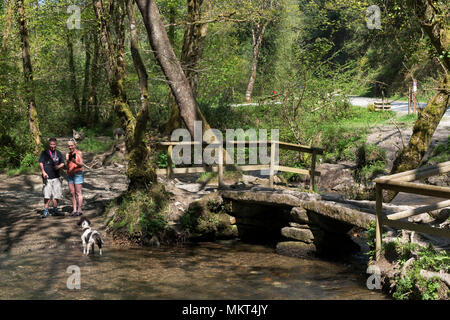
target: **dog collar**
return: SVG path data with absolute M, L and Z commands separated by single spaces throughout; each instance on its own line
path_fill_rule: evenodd
M 89 226 L 85 226 L 81 228 L 83 229 L 83 230 L 91 228 Z

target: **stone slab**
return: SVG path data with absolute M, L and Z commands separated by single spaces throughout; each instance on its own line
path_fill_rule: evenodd
M 281 255 L 289 256 L 293 257 L 302 258 L 313 256 L 316 251 L 316 248 L 314 244 L 307 244 L 302 242 L 296 241 L 286 241 L 284 242 L 279 242 L 276 247 L 276 252 Z
M 314 236 L 310 229 L 303 229 L 292 227 L 285 227 L 281 229 L 281 233 L 283 237 L 300 241 L 307 243 L 312 243 L 314 239 Z

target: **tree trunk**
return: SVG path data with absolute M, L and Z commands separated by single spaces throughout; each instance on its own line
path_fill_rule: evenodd
M 170 116 L 168 121 L 165 126 L 164 132 L 169 135 L 176 129 L 182 127 L 182 122 L 181 118 L 179 114 L 179 110 L 174 97 L 171 90 L 169 92 L 168 99 L 167 103 L 170 109 Z M 168 38 L 171 43 L 172 47 L 175 45 L 175 23 L 176 13 L 175 8 L 171 4 L 169 12 L 169 23 L 170 25 L 168 29 Z
M 99 76 L 99 57 L 100 45 L 99 40 L 96 34 L 93 34 L 94 42 L 94 54 L 92 60 L 91 74 L 91 78 L 89 87 L 89 91 L 86 106 L 86 112 L 87 116 L 86 123 L 91 127 L 98 122 L 98 116 L 99 112 L 98 111 L 97 88 L 97 84 Z
M 450 83 L 449 74 L 446 74 L 440 84 L 440 88 L 438 91 L 428 103 L 427 107 L 419 114 L 418 118 L 413 127 L 413 133 L 410 139 L 408 146 L 402 150 L 402 151 L 395 160 L 391 173 L 392 174 L 414 169 L 418 167 L 428 149 L 429 144 L 434 133 L 439 123 L 449 106 L 449 97 Z
M 150 161 L 149 150 L 143 139 L 135 140 L 136 120 L 129 107 L 125 91 L 123 85 L 125 78 L 124 50 L 123 46 L 124 40 L 124 1 L 113 2 L 98 0 L 93 0 L 94 8 L 100 27 L 100 39 L 103 46 L 104 54 L 106 61 L 106 71 L 113 99 L 114 109 L 120 120 L 122 128 L 125 132 L 125 143 L 127 151 L 128 167 L 127 175 L 129 179 L 128 190 L 137 189 L 144 189 L 153 184 L 156 180 L 156 175 Z M 111 18 L 113 19 L 116 37 L 114 43 L 112 37 L 109 26 L 109 22 Z
M 195 98 L 196 92 L 198 80 L 198 63 L 202 57 L 203 43 L 207 33 L 208 25 L 207 23 L 202 24 L 196 23 L 192 23 L 202 19 L 202 5 L 208 9 L 209 10 L 211 5 L 210 0 L 206 0 L 204 6 L 203 4 L 203 0 L 187 0 L 187 22 L 185 29 L 180 63 L 192 89 Z M 175 129 L 180 128 L 181 124 L 180 114 L 172 95 L 169 99 L 169 104 L 171 108 L 171 115 L 165 129 L 165 133 L 169 134 Z M 197 105 L 197 112 L 204 124 L 204 131 L 210 128 L 205 118 Z
M 197 87 L 198 77 L 198 72 L 197 67 L 202 55 L 204 40 L 206 36 L 208 27 L 208 23 L 193 23 L 202 19 L 202 6 L 208 9 L 211 7 L 210 0 L 206 0 L 204 6 L 203 4 L 203 0 L 187 0 L 188 14 L 187 19 L 188 23 L 185 28 L 181 58 L 181 64 L 195 96 Z
M 147 72 L 139 51 L 139 38 L 136 21 L 134 7 L 134 0 L 126 0 L 126 4 L 128 16 L 130 24 L 130 44 L 133 62 L 139 78 L 140 97 L 141 107 L 138 114 L 134 138 L 135 144 L 142 140 L 145 133 L 149 112 L 149 103 L 148 80 Z
M 27 21 L 26 21 L 24 4 L 23 0 L 17 0 L 17 9 L 19 30 L 21 39 L 22 49 L 23 70 L 25 82 L 25 92 L 28 105 L 28 119 L 32 149 L 35 154 L 39 154 L 41 147 L 41 136 L 36 108 L 34 91 L 33 74 L 30 53 L 30 49 L 28 41 L 29 36 L 27 26 Z
M 176 45 L 175 44 L 175 34 L 176 10 L 173 4 L 171 3 L 168 4 L 170 5 L 169 12 L 169 25 L 170 23 L 168 30 L 168 37 L 170 41 L 172 46 Z
M 74 59 L 73 47 L 72 36 L 69 32 L 66 36 L 67 46 L 68 51 L 69 55 L 69 60 L 70 80 L 70 84 L 72 93 L 72 97 L 74 105 L 74 110 L 77 114 L 77 118 L 81 116 L 81 110 L 80 103 L 78 95 L 78 89 L 76 77 L 76 73 Z
M 441 60 L 442 60 L 448 72 L 450 68 L 450 58 L 448 54 L 450 47 L 450 26 L 448 23 L 448 12 L 444 12 L 448 9 L 448 5 L 446 6 L 443 1 L 442 8 L 439 7 L 438 1 L 428 0 L 416 0 L 409 3 L 413 7 L 422 29 L 429 37 L 438 54 L 443 56 Z
M 418 167 L 428 149 L 432 137 L 439 123 L 449 106 L 449 96 L 450 82 L 448 72 L 444 75 L 437 92 L 428 103 L 427 106 L 419 116 L 414 126 L 412 135 L 408 146 L 404 148 L 395 160 L 391 173 L 392 174 L 414 169 Z M 422 28 L 430 38 L 431 42 L 440 55 L 444 51 L 448 52 L 450 49 L 450 31 L 445 17 L 442 13 L 437 4 L 433 4 L 431 0 L 419 0 L 410 3 L 414 10 Z M 390 202 L 394 198 L 397 193 L 390 191 L 384 198 L 385 202 Z M 450 66 L 448 56 L 444 54 L 442 60 L 444 65 L 448 71 Z
M 14 0 L 8 0 L 6 6 L 6 10 L 5 19 L 6 19 L 2 35 L 2 39 L 1 52 L 2 54 L 6 53 L 7 49 L 8 42 L 10 29 L 11 27 L 14 8 Z
M 246 93 L 245 98 L 245 102 L 250 103 L 252 99 L 252 94 L 256 77 L 257 72 L 257 68 L 262 41 L 265 30 L 267 23 L 262 26 L 258 23 L 255 28 L 252 28 L 253 55 L 252 58 L 252 67 L 251 74 Z
M 157 6 L 154 0 L 135 0 L 138 7 L 141 12 L 151 46 L 167 80 L 177 103 L 179 107 L 180 113 L 186 127 L 194 137 L 194 122 L 203 120 L 198 111 L 198 107 L 191 87 L 174 52 L 169 40 Z
M 85 122 L 87 111 L 87 104 L 89 92 L 89 84 L 91 65 L 91 43 L 89 37 L 90 36 L 86 34 L 83 38 L 83 40 L 85 48 L 85 60 L 84 77 L 82 93 L 81 111 L 81 115 L 83 115 Z

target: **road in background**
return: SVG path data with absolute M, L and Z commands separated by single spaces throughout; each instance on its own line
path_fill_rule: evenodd
M 376 102 L 382 102 L 381 99 L 363 97 L 351 96 L 349 99 L 351 104 L 356 106 L 365 107 Z M 408 102 L 406 101 L 392 101 L 391 104 L 391 110 L 397 112 L 404 113 L 408 113 Z M 426 107 L 427 103 L 418 103 L 419 108 L 424 108 Z M 450 108 L 444 115 L 444 117 L 449 117 L 450 119 Z M 412 111 L 412 104 L 411 106 L 411 113 Z M 391 100 L 385 100 L 388 102 Z

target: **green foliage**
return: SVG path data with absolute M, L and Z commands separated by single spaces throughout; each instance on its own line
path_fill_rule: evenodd
M 77 131 L 81 131 L 85 133 L 86 137 L 90 137 L 92 138 L 102 136 L 110 137 L 113 138 L 113 130 L 100 125 L 98 126 L 93 128 L 83 127 L 79 127 L 75 130 Z
M 445 293 L 446 286 L 436 278 L 426 279 L 420 275 L 420 270 L 425 270 L 438 272 L 442 270 L 447 273 L 450 271 L 450 254 L 446 251 L 436 251 L 431 245 L 427 247 L 421 247 L 414 243 L 402 243 L 398 242 L 391 242 L 390 245 L 397 255 L 397 259 L 401 266 L 415 254 L 417 259 L 413 261 L 407 269 L 404 275 L 398 275 L 395 279 L 395 288 L 393 294 L 393 298 L 399 300 L 409 300 L 413 299 L 434 300 L 441 298 L 449 298 L 441 295 Z
M 435 164 L 445 162 L 450 160 L 450 135 L 447 139 L 447 142 L 442 143 L 437 145 L 436 146 L 433 150 L 429 159 L 428 158 L 428 163 L 431 164 Z
M 399 117 L 398 120 L 400 122 L 402 122 L 410 124 L 414 123 L 417 119 L 417 114 L 411 113 L 412 114 L 407 114 Z
M 113 144 L 113 140 L 106 140 L 95 138 L 96 137 L 87 136 L 86 138 L 81 141 L 81 142 L 77 144 L 79 149 L 86 152 L 101 153 L 105 152 L 110 149 Z
M 301 174 L 289 172 L 283 172 L 281 176 L 283 178 L 288 182 L 290 182 L 297 181 L 301 175 Z M 305 169 L 306 167 L 305 165 L 301 163 L 296 162 L 289 166 L 296 168 Z
M 386 152 L 382 149 L 374 144 L 362 144 L 357 148 L 356 157 L 357 168 L 356 171 L 356 178 L 360 181 L 366 182 L 371 179 L 376 175 L 385 172 L 386 160 Z
M 218 173 L 216 172 L 202 172 L 195 182 L 199 183 L 218 183 Z M 224 174 L 224 180 L 227 180 L 237 182 L 242 176 L 242 172 L 238 171 L 225 171 Z
M 196 202 L 192 203 L 187 211 L 180 219 L 180 223 L 188 233 L 193 234 L 205 235 L 214 234 L 217 229 L 219 225 L 219 218 L 217 214 L 209 211 L 206 204 L 202 202 Z
M 370 164 L 363 167 L 357 171 L 357 176 L 360 181 L 368 182 L 368 181 L 372 179 L 377 175 L 385 173 L 386 162 L 382 161 L 377 161 L 373 164 Z
M 418 252 L 419 259 L 416 261 L 415 266 L 419 268 L 427 270 L 436 271 L 442 270 L 447 273 L 450 272 L 450 253 L 447 251 L 438 252 L 430 246 L 423 249 Z
M 369 247 L 369 251 L 364 254 L 368 255 L 370 260 L 372 260 L 375 256 L 376 250 L 376 223 L 377 222 L 373 221 L 367 225 L 366 230 L 364 233 L 365 235 L 365 241 L 366 243 Z M 382 249 L 386 251 L 387 251 L 391 250 L 389 242 L 385 244 L 382 244 Z M 383 228 L 383 236 L 385 235 L 384 233 L 387 229 Z
M 166 226 L 167 222 L 164 217 L 164 215 L 157 211 L 152 201 L 149 201 L 148 205 L 146 206 L 141 214 L 139 221 L 139 224 L 142 230 L 142 232 L 151 236 L 155 235 L 162 231 Z
M 204 198 L 198 201 L 191 203 L 188 209 L 183 216 L 180 217 L 180 222 L 184 230 L 189 234 L 199 236 L 210 236 L 214 237 L 223 230 L 229 227 L 229 223 L 224 223 L 220 218 L 223 213 L 229 213 L 231 210 L 230 206 L 219 199 L 215 197 L 210 198 Z
M 418 244 L 410 242 L 402 243 L 397 242 L 395 248 L 397 255 L 398 260 L 405 262 L 406 261 L 412 257 L 413 253 L 418 251 L 419 247 L 420 248 Z
M 198 220 L 199 216 L 196 214 L 195 209 L 189 208 L 186 212 L 180 219 L 180 223 L 183 227 L 186 232 L 191 233 L 193 232 L 198 224 Z
M 22 159 L 18 168 L 12 168 L 6 171 L 6 175 L 10 176 L 23 174 L 34 173 L 38 171 L 40 167 L 39 166 L 38 157 L 31 153 L 26 153 L 24 157 Z
M 262 129 L 279 129 L 279 140 L 288 142 L 314 145 L 325 149 L 322 159 L 327 162 L 350 160 L 355 161 L 357 148 L 365 143 L 367 134 L 372 126 L 383 124 L 396 115 L 392 112 L 382 112 L 372 113 L 364 108 L 353 106 L 346 106 L 338 103 L 334 108 L 340 111 L 332 116 L 326 114 L 329 110 L 318 110 L 316 115 L 312 116 L 306 112 L 302 113 L 301 134 L 304 138 L 298 141 L 282 116 L 283 112 L 283 106 L 276 104 L 271 104 L 255 106 L 248 106 L 228 108 L 224 116 L 220 118 L 220 128 L 241 128 L 245 130 L 249 128 Z M 292 165 L 299 167 L 309 167 L 310 156 L 306 155 L 299 159 L 298 154 L 290 151 L 280 150 L 280 163 Z M 323 117 L 330 117 L 326 120 L 315 121 Z
M 425 98 L 434 92 L 429 88 L 436 88 L 435 80 L 441 71 L 436 57 L 450 54 L 445 52 L 436 53 L 428 40 L 424 37 L 413 11 L 403 0 L 387 1 L 352 1 L 335 0 L 275 1 L 275 8 L 269 9 L 265 0 L 223 1 L 216 3 L 210 11 L 203 5 L 204 18 L 226 16 L 231 12 L 234 19 L 247 19 L 241 23 L 226 21 L 209 24 L 199 64 L 195 67 L 199 72 L 196 98 L 201 109 L 212 128 L 280 128 L 280 140 L 291 142 L 325 147 L 324 161 L 355 160 L 356 147 L 365 141 L 365 136 L 371 125 L 384 123 L 394 114 L 389 112 L 371 112 L 362 108 L 350 106 L 347 97 L 352 94 L 381 95 L 380 86 L 374 87 L 374 81 L 385 82 L 384 95 L 404 98 L 413 74 L 419 81 L 419 97 Z M 83 106 L 80 113 L 74 105 L 73 94 L 77 94 L 80 101 L 85 83 L 84 76 L 86 45 L 90 45 L 92 54 L 97 24 L 92 6 L 87 6 L 82 12 L 83 28 L 79 30 L 68 31 L 66 27 L 68 0 L 40 1 L 38 11 L 32 1 L 25 2 L 31 36 L 30 41 L 34 74 L 34 89 L 40 126 L 43 136 L 70 135 L 73 128 L 86 127 L 87 138 L 79 147 L 85 151 L 102 152 L 108 149 L 108 145 L 96 139 L 99 134 L 105 135 L 101 128 L 116 125 L 118 120 L 113 109 L 105 68 L 100 68 L 96 85 L 95 105 L 92 110 L 99 118 L 95 121 L 89 120 L 92 115 Z M 17 59 L 21 52 L 20 37 L 10 35 L 7 50 L 0 59 L 0 168 L 17 168 L 26 154 L 31 148 L 28 134 L 26 94 L 23 85 L 23 73 Z M 149 128 L 162 129 L 169 116 L 168 99 L 169 89 L 159 66 L 155 61 L 148 41 L 141 41 L 141 54 L 148 71 L 151 103 Z M 233 109 L 229 104 L 242 102 L 249 79 L 253 52 L 251 27 L 254 23 L 269 20 L 260 53 L 253 101 L 267 102 L 273 89 L 280 93 L 277 100 L 285 105 L 271 104 Z M 186 21 L 186 3 L 179 0 L 162 0 L 157 2 L 166 24 L 175 19 L 172 43 L 178 57 L 183 44 L 184 28 L 182 22 Z M 135 115 L 140 105 L 140 95 L 137 84 L 138 79 L 129 50 L 126 45 L 125 54 L 126 79 L 124 85 L 131 108 Z M 372 3 L 382 7 L 382 30 L 369 30 L 365 25 L 366 8 Z M 283 150 L 281 154 L 281 163 L 308 166 L 309 156 L 299 158 Z M 68 35 L 73 42 L 75 70 L 70 70 L 67 43 Z M 141 38 L 146 40 L 145 27 L 139 18 L 137 28 Z M 370 175 L 381 167 L 380 163 L 364 170 L 364 175 Z M 158 154 L 157 165 L 167 168 L 167 159 Z M 0 14 L 0 30 L 5 26 L 6 16 L 4 10 Z M 71 83 L 71 73 L 75 76 L 78 88 L 74 90 Z M 410 116 L 400 120 L 411 124 L 415 116 Z M 104 57 L 100 56 L 100 65 L 104 65 Z
M 105 129 L 103 126 L 99 126 L 95 128 L 91 128 L 81 127 L 77 128 L 76 131 L 82 132 L 87 136 L 82 141 L 78 143 L 78 148 L 81 150 L 86 152 L 101 153 L 105 152 L 110 149 L 114 142 L 110 139 L 106 139 L 103 137 L 113 137 L 112 130 Z M 102 136 L 102 138 L 99 137 Z
M 218 181 L 218 173 L 216 172 L 204 172 L 200 174 L 196 181 L 198 183 L 213 183 Z
M 159 168 L 168 168 L 169 164 L 168 159 L 168 155 L 166 151 L 159 151 L 156 156 L 156 164 L 158 167 Z M 174 168 L 175 166 L 172 162 L 172 167 Z
M 369 250 L 366 254 L 367 256 L 368 254 L 371 260 L 372 260 L 375 254 L 376 236 L 376 224 L 373 220 L 367 227 L 367 228 L 365 232 L 365 241 L 368 246 L 369 246 Z
M 167 195 L 163 189 L 155 187 L 147 192 L 141 191 L 128 192 L 116 203 L 108 208 L 108 211 L 115 210 L 114 218 L 109 222 L 108 229 L 116 233 L 124 234 L 126 237 L 140 241 L 151 238 L 154 235 L 158 235 L 164 231 L 167 225 L 167 220 L 164 213 L 167 209 Z
M 426 279 L 419 275 L 418 269 L 414 269 L 410 269 L 406 272 L 405 276 L 397 279 L 395 290 L 392 295 L 394 299 L 399 300 L 415 300 L 419 299 L 424 300 L 435 300 L 439 299 L 438 291 L 442 285 L 436 280 L 432 279 Z

